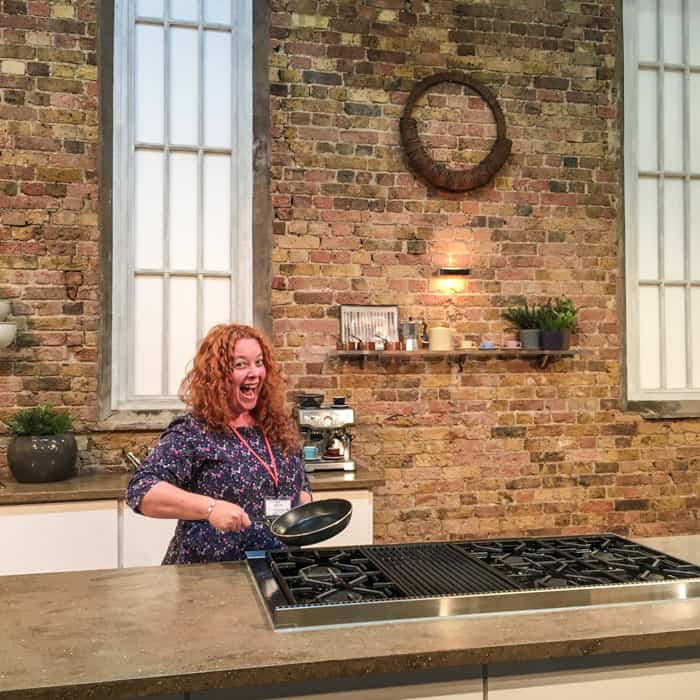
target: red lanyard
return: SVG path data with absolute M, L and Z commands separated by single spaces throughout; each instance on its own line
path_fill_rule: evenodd
M 267 436 L 263 432 L 263 437 L 265 441 L 270 459 L 270 465 L 256 452 L 248 442 L 240 433 L 236 427 L 231 426 L 231 428 L 238 438 L 262 465 L 270 476 L 277 490 L 278 486 L 279 480 L 276 464 L 276 461 Z

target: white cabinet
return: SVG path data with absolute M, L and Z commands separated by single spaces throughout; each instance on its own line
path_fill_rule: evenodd
M 0 575 L 114 568 L 118 565 L 116 541 L 118 537 L 118 500 L 100 500 L 63 503 L 46 503 L 27 505 L 11 505 L 0 507 Z
M 106 500 L 60 502 L 28 505 L 9 505 L 0 507 L 0 575 L 160 565 L 174 532 L 177 520 L 145 517 L 134 513 L 122 500 Z M 354 546 L 371 544 L 373 540 L 373 493 L 367 489 L 316 492 L 315 499 L 342 498 L 352 501 L 353 513 L 347 528 L 335 537 L 317 546 Z
M 373 543 L 373 494 L 370 490 L 356 490 L 318 491 L 314 493 L 314 500 L 337 498 L 348 500 L 353 504 L 352 516 L 346 529 L 334 537 L 318 544 L 320 547 L 365 545 Z
M 146 517 L 133 512 L 123 501 L 120 503 L 121 521 L 120 555 L 119 559 L 121 567 L 131 567 L 160 565 L 175 530 L 177 520 Z
M 677 700 L 696 700 L 700 695 L 700 661 L 690 660 L 614 666 L 516 675 L 492 675 L 489 666 L 488 689 L 489 700 L 586 700 L 657 700 L 662 697 Z

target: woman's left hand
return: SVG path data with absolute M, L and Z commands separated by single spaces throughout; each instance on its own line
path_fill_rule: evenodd
M 305 491 L 301 491 L 299 495 L 299 505 L 303 505 L 312 502 L 313 499 L 311 494 L 310 493 Z

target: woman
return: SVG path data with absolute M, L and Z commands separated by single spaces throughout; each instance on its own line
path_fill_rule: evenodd
M 180 519 L 164 559 L 163 564 L 218 561 L 243 559 L 246 550 L 280 548 L 281 544 L 259 520 L 311 501 L 311 492 L 300 455 L 297 429 L 284 410 L 283 386 L 268 343 L 262 334 L 252 327 L 233 324 L 214 326 L 200 344 L 192 368 L 183 381 L 181 396 L 190 412 L 172 421 L 153 451 L 131 478 L 127 488 L 126 501 L 132 509 L 147 516 Z

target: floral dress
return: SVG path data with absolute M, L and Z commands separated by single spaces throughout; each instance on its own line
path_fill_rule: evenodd
M 267 471 L 250 450 L 232 431 L 223 432 L 212 430 L 202 421 L 187 413 L 171 422 L 153 451 L 132 476 L 126 489 L 126 502 L 137 514 L 142 497 L 159 481 L 164 481 L 191 492 L 234 503 L 243 508 L 252 520 L 264 517 L 264 504 L 266 498 L 287 498 L 297 506 L 301 490 L 311 492 L 301 455 L 296 453 L 285 454 L 273 445 L 279 480 L 277 488 Z M 219 532 L 206 520 L 180 520 L 162 563 L 172 564 L 235 560 L 244 559 L 246 550 L 280 549 L 284 546 L 265 525 L 256 523 L 242 532 Z M 237 430 L 251 448 L 269 463 L 267 447 L 262 431 L 257 427 L 242 427 Z

